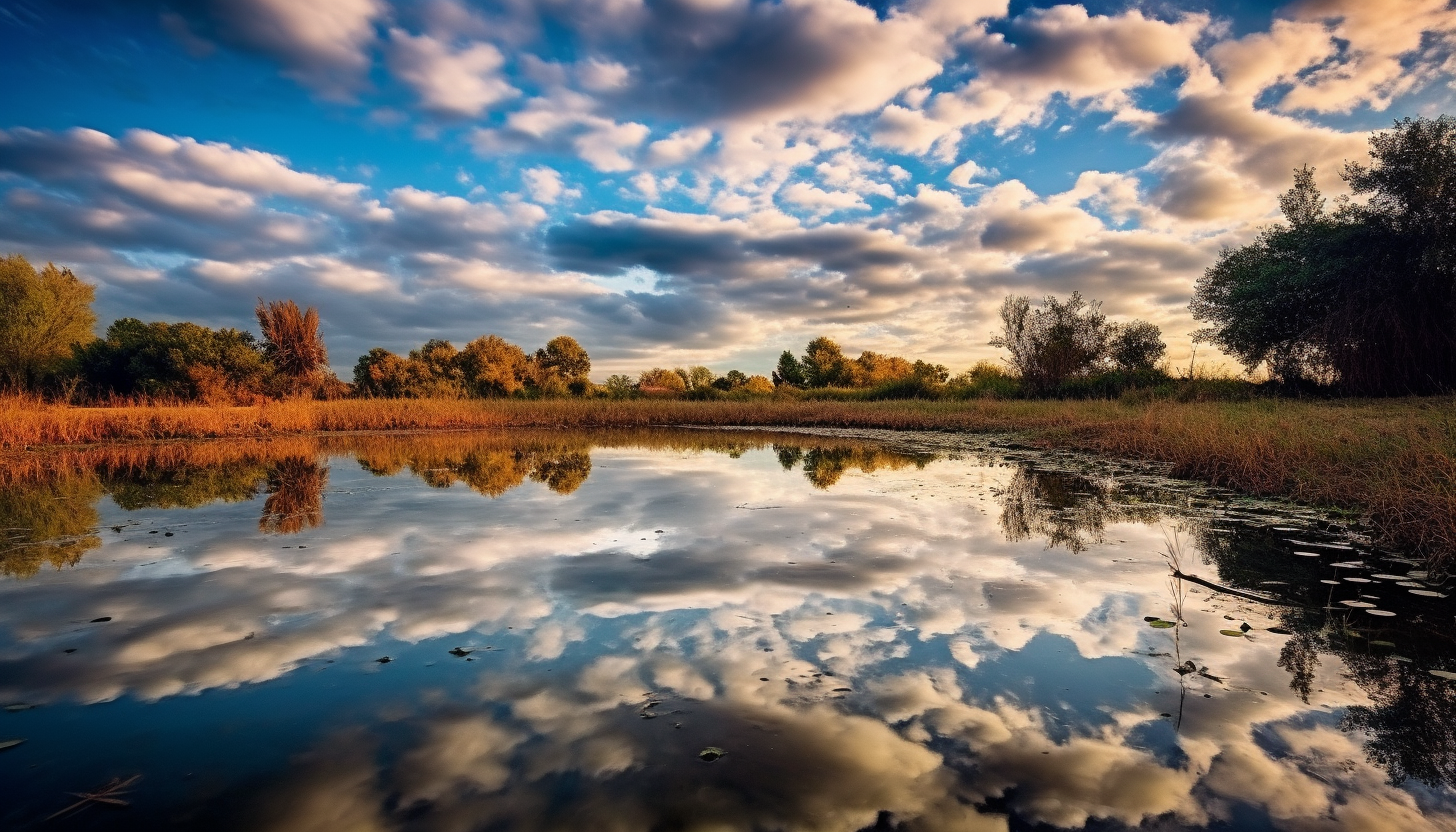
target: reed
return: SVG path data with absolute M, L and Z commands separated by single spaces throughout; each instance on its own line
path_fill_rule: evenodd
M 13 396 L 0 401 L 0 449 L 13 453 L 34 446 L 202 438 L 250 439 L 357 431 L 493 429 L 629 429 L 668 425 L 862 428 L 970 432 L 1016 432 L 1042 447 L 1072 448 L 1172 464 L 1174 474 L 1264 496 L 1278 496 L 1367 514 L 1377 534 L 1385 543 L 1436 556 L 1456 555 L 1456 399 L 1302 401 L 1271 399 L 1237 402 L 993 401 L 809 401 L 779 398 L 733 401 L 558 399 L 532 400 L 353 400 L 272 402 L 256 406 L 146 405 L 79 408 Z

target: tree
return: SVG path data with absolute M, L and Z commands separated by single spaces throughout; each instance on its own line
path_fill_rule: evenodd
M 428 390 L 429 382 L 424 366 L 419 362 L 402 357 L 383 348 L 375 347 L 357 361 L 353 373 L 356 392 L 362 395 L 383 398 L 411 398 L 424 396 Z
M 423 376 L 423 390 L 417 395 L 433 398 L 458 398 L 465 395 L 464 373 L 459 362 L 459 351 L 448 340 L 432 339 L 409 353 L 409 360 L 419 365 L 419 374 Z
M 699 365 L 688 368 L 686 372 L 687 390 L 697 391 L 711 388 L 715 377 L 714 373 L 708 367 Z
M 1031 394 L 1046 394 L 1070 379 L 1086 376 L 1095 370 L 1107 351 L 1108 333 L 1105 316 L 1100 313 L 1100 302 L 1084 300 L 1077 291 L 1064 303 L 1049 294 L 1039 308 L 1032 308 L 1029 297 L 1019 296 L 1005 298 L 1001 311 L 1003 332 L 991 340 L 990 345 L 1007 349 L 1010 354 L 1009 362 Z
M 723 376 L 716 379 L 712 382 L 712 386 L 722 392 L 730 392 L 746 385 L 749 379 L 747 375 L 737 369 L 729 371 Z
M 471 341 L 459 354 L 457 360 L 467 392 L 471 395 L 481 397 L 514 395 L 522 391 L 530 378 L 531 360 L 521 348 L 495 335 L 487 335 Z
M 672 370 L 661 368 L 653 368 L 641 373 L 639 377 L 638 388 L 642 393 L 669 394 L 674 394 L 686 392 L 686 382 L 679 374 Z
M 860 387 L 877 386 L 888 382 L 901 380 L 910 377 L 914 370 L 913 365 L 905 359 L 897 356 L 887 356 L 866 350 L 848 366 L 848 379 L 853 386 Z
M 609 375 L 605 382 L 604 386 L 609 397 L 615 399 L 625 399 L 631 397 L 635 386 L 630 376 L 619 374 Z
M 1107 357 L 1114 368 L 1126 372 L 1151 371 L 1166 352 L 1166 346 L 1162 340 L 1160 328 L 1142 320 L 1123 325 L 1111 325 Z
M 804 368 L 790 350 L 785 350 L 780 357 L 775 370 L 772 374 L 772 383 L 776 385 L 799 386 L 804 386 L 806 382 Z
M 1294 172 L 1294 187 L 1279 201 L 1287 222 L 1266 228 L 1250 245 L 1223 251 L 1199 281 L 1190 308 L 1196 318 L 1211 324 L 1195 336 L 1219 346 L 1251 370 L 1263 364 L 1281 380 L 1335 383 L 1347 393 L 1374 395 L 1425 394 L 1456 390 L 1456 121 L 1446 116 L 1435 119 L 1406 119 L 1370 139 L 1372 164 L 1347 164 L 1341 174 L 1356 196 L 1369 197 L 1363 205 L 1346 201 L 1328 214 L 1309 167 Z
M 260 298 L 254 310 L 263 336 L 262 348 L 264 356 L 270 361 L 288 392 L 293 393 L 320 384 L 327 362 L 327 351 L 319 329 L 319 314 L 313 306 L 302 312 L 293 300 L 265 302 Z
M 854 382 L 845 357 L 840 346 L 830 338 L 820 336 L 810 341 L 803 356 L 799 361 L 805 384 L 811 387 L 849 386 Z
M 554 394 L 569 392 L 580 394 L 590 388 L 589 376 L 591 365 L 589 354 L 573 338 L 564 335 L 551 339 L 544 348 L 538 349 L 534 356 L 535 378 L 537 386 L 544 392 Z
M 64 371 L 72 359 L 74 347 L 93 341 L 96 318 L 90 306 L 94 299 L 94 288 L 78 279 L 72 272 L 49 263 L 38 272 L 22 255 L 0 256 L 0 382 L 9 387 L 35 389 Z
M 760 375 L 752 375 L 746 380 L 742 388 L 747 393 L 751 395 L 769 395 L 773 393 L 775 389 L 774 383 L 767 377 Z
M 126 395 L 139 394 L 156 397 L 218 401 L 246 400 L 259 395 L 271 368 L 253 334 L 231 328 L 216 330 L 190 323 L 142 322 L 134 318 L 122 318 L 108 327 L 105 337 L 76 350 L 76 358 L 82 374 L 95 391 Z

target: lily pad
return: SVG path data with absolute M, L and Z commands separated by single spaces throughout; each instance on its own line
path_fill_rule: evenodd
M 1456 673 L 1442 670 L 1430 670 L 1429 673 L 1440 678 L 1456 681 Z
M 1241 637 L 1245 635 L 1244 631 L 1232 629 L 1223 629 L 1219 631 L 1222 635 L 1234 637 Z
M 1389 648 L 1395 648 L 1396 644 L 1392 642 L 1383 640 L 1371 640 L 1369 643 L 1374 646 Z
M 1391 611 L 1376 609 L 1366 609 L 1365 612 L 1372 615 L 1383 617 L 1392 617 L 1396 616 L 1396 613 Z
M 1292 631 L 1282 627 L 1269 627 L 1266 631 L 1280 635 L 1293 635 Z
M 1343 579 L 1345 582 L 1362 583 L 1372 583 L 1371 579 L 1359 577 L 1347 577 Z
M 1341 582 L 1339 581 L 1328 579 L 1321 579 L 1319 583 L 1330 585 L 1340 585 Z
M 1418 580 L 1426 580 L 1429 576 L 1429 572 L 1422 570 L 1415 570 L 1407 573 L 1410 578 Z
M 18 712 L 28 710 L 33 708 L 36 706 L 26 703 L 16 703 L 5 706 L 5 710 L 8 712 Z
M 1448 597 L 1447 594 L 1425 589 L 1409 589 L 1410 594 L 1426 597 L 1444 598 Z
M 725 756 L 727 752 L 723 749 L 717 747 L 709 746 L 700 751 L 698 755 L 699 759 L 706 762 L 713 762 Z
M 1294 551 L 1293 554 L 1297 556 L 1306 557 L 1312 557 L 1316 558 L 1322 556 L 1318 553 L 1305 551 Z
M 1377 579 L 1385 580 L 1400 581 L 1405 580 L 1404 576 L 1396 575 L 1385 573 L 1379 573 L 1370 576 Z
M 1375 605 L 1367 602 L 1355 600 L 1343 600 L 1338 603 L 1346 606 L 1360 609 L 1371 608 L 1375 607 Z
M 24 743 L 26 740 L 22 738 L 13 739 L 0 740 L 0 751 L 9 749 Z
M 1164 629 L 1172 628 L 1176 626 L 1175 622 L 1159 619 L 1148 623 L 1151 628 Z
M 1396 585 L 1409 588 L 1422 588 L 1424 585 L 1418 582 L 1414 581 L 1401 581 Z

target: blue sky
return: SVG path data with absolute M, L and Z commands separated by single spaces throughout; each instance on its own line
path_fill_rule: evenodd
M 1059 4 L 986 0 L 535 0 L 392 2 L 384 0 L 202 0 L 44 3 L 21 0 L 0 9 L 0 249 L 66 265 L 97 286 L 102 324 L 122 315 L 248 327 L 254 298 L 290 297 L 320 307 L 333 364 L 343 373 L 372 345 L 404 351 L 434 336 L 461 343 L 492 332 L 532 348 L 561 333 L 575 335 L 595 357 L 595 376 L 684 363 L 765 373 L 778 352 L 828 333 L 854 353 L 866 349 L 934 359 L 958 369 L 996 352 L 986 345 L 1004 295 L 1083 292 L 1117 318 L 1148 318 L 1163 327 L 1174 360 L 1187 360 L 1192 285 L 1223 245 L 1239 245 L 1272 219 L 1292 168 L 1308 162 L 1331 197 L 1340 194 L 1339 165 L 1365 157 L 1368 134 L 1397 118 L 1451 111 L 1456 15 L 1448 0 Z

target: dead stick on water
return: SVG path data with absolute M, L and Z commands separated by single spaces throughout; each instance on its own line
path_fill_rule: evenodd
M 1235 589 L 1217 584 L 1198 577 L 1175 570 L 1173 576 L 1192 582 L 1219 592 L 1262 603 L 1280 606 L 1301 607 L 1306 606 L 1296 602 L 1255 593 Z
M 80 809 L 94 802 L 122 807 L 126 807 L 130 805 L 128 801 L 119 799 L 117 795 L 126 793 L 125 789 L 140 779 L 141 775 L 135 775 L 123 781 L 119 778 L 114 778 L 107 784 L 94 792 L 84 793 L 68 793 L 82 799 L 46 818 L 46 822 Z

